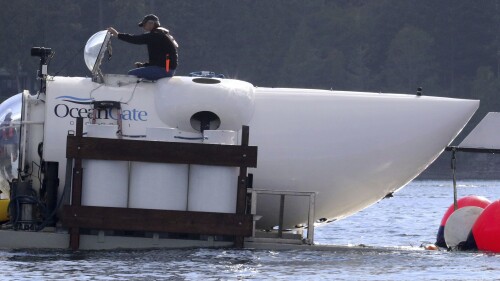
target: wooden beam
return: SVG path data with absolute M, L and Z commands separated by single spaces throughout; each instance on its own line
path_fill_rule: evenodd
M 74 164 L 72 178 L 72 206 L 81 206 L 82 190 L 82 180 L 83 176 L 82 159 L 78 157 L 74 158 Z M 80 236 L 78 227 L 70 228 L 70 249 L 76 250 L 79 248 Z M 75 139 L 82 139 L 83 135 L 83 118 L 77 118 L 76 126 Z
M 75 251 L 79 249 L 80 241 L 80 232 L 79 228 L 75 227 L 73 227 L 69 229 L 70 237 L 70 248 Z
M 220 213 L 176 211 L 144 209 L 83 206 L 71 206 L 67 205 L 63 207 L 63 215 L 61 219 L 63 226 L 70 228 L 81 228 L 103 230 L 121 230 L 153 232 L 188 233 L 194 234 L 252 236 L 252 215 Z
M 247 198 L 248 177 L 247 176 L 247 165 L 240 165 L 240 172 L 238 178 L 237 190 L 236 209 L 236 214 L 245 214 L 246 210 Z M 248 148 L 249 142 L 249 126 L 242 126 L 242 133 L 241 148 Z M 235 236 L 235 248 L 244 248 L 244 237 L 240 236 Z
M 73 158 L 126 161 L 136 161 L 166 163 L 193 164 L 223 166 L 237 166 L 257 167 L 257 147 L 253 146 L 222 145 L 210 144 L 166 142 L 138 140 L 111 139 L 86 137 L 82 138 L 75 136 L 67 136 L 67 145 L 66 158 Z
M 245 214 L 248 182 L 247 167 L 257 167 L 257 147 L 249 146 L 249 126 L 242 126 L 242 146 L 167 142 L 145 141 L 83 137 L 83 118 L 77 118 L 76 134 L 67 136 L 67 158 L 74 159 L 75 164 L 73 174 L 72 206 L 64 206 L 61 220 L 64 226 L 70 228 L 70 247 L 74 250 L 79 249 L 80 233 L 80 228 L 103 230 L 122 230 L 152 232 L 186 233 L 212 235 L 226 235 L 235 237 L 235 246 L 239 248 L 243 247 L 243 237 L 252 235 L 252 215 Z M 102 207 L 81 206 L 82 186 L 82 159 L 88 159 L 168 163 L 191 164 L 240 167 L 237 189 L 236 214 L 158 210 Z

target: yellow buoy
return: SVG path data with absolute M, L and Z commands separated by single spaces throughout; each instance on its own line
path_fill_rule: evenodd
M 0 199 L 0 222 L 4 222 L 9 220 L 8 205 L 9 207 L 10 199 Z

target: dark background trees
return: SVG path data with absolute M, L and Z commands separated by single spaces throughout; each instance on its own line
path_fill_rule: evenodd
M 145 0 L 50 0 L 40 1 L 18 0 L 0 0 L 0 99 L 25 89 L 35 90 L 36 84 L 34 79 L 38 61 L 29 54 L 31 46 L 51 47 L 56 53 L 50 65 L 49 73 L 66 76 L 86 76 L 90 74 L 83 63 L 83 46 L 92 34 L 111 25 L 122 32 L 141 33 L 136 24 L 146 13 L 158 14 L 163 25 L 170 29 L 180 45 L 180 63 L 177 75 L 185 75 L 193 71 L 208 70 L 251 82 L 257 86 L 280 87 L 300 87 L 328 89 L 384 92 L 415 93 L 417 87 L 422 87 L 425 95 L 443 96 L 478 99 L 482 101 L 480 109 L 472 121 L 472 125 L 478 122 L 487 111 L 500 111 L 500 101 L 497 97 L 500 90 L 500 1 L 496 0 L 418 0 L 331 0 L 211 0 L 197 1 L 175 0 L 171 1 Z M 135 61 L 143 61 L 147 53 L 145 47 L 131 45 L 113 39 L 113 59 L 103 67 L 106 73 L 126 73 Z

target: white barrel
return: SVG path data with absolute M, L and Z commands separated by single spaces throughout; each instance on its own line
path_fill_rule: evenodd
M 87 206 L 122 207 L 127 207 L 128 195 L 128 161 L 87 160 L 82 161 L 83 171 L 82 205 Z M 117 125 L 108 125 L 86 124 L 87 137 L 117 139 L 116 133 L 118 129 Z
M 189 173 L 188 210 L 189 211 L 211 212 L 232 213 L 236 213 L 236 204 L 238 171 L 238 167 L 205 166 L 207 165 L 191 165 Z M 205 138 L 204 143 L 215 144 L 236 145 L 236 140 L 237 132 L 226 130 L 204 130 L 204 136 Z
M 135 208 L 169 210 L 187 210 L 188 171 L 188 164 L 182 164 L 156 163 L 136 162 L 131 162 L 131 171 L 129 201 L 129 208 Z M 146 139 L 150 141 L 156 141 L 183 142 L 174 137 L 180 134 L 178 130 L 173 128 L 147 128 L 146 133 Z M 198 139 L 202 136 L 198 135 Z

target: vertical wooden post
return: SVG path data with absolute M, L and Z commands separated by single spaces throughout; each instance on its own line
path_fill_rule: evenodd
M 240 166 L 240 171 L 238 179 L 237 191 L 236 214 L 245 214 L 246 207 L 247 185 L 247 166 Z M 241 146 L 244 147 L 249 145 L 249 126 L 242 126 L 242 135 Z M 235 242 L 234 246 L 237 248 L 244 248 L 244 236 L 235 236 Z M 243 157 L 247 157 L 244 154 Z
M 73 160 L 75 161 L 72 178 L 72 199 L 71 206 L 81 206 L 82 188 L 82 160 L 79 156 Z M 80 237 L 79 228 L 70 228 L 70 246 L 72 250 L 79 250 Z M 76 120 L 76 131 L 75 136 L 79 138 L 83 138 L 83 118 L 79 116 Z
M 280 196 L 280 207 L 279 216 L 278 233 L 278 237 L 281 238 L 283 237 L 283 229 L 284 213 L 285 195 L 283 194 L 281 195 Z

